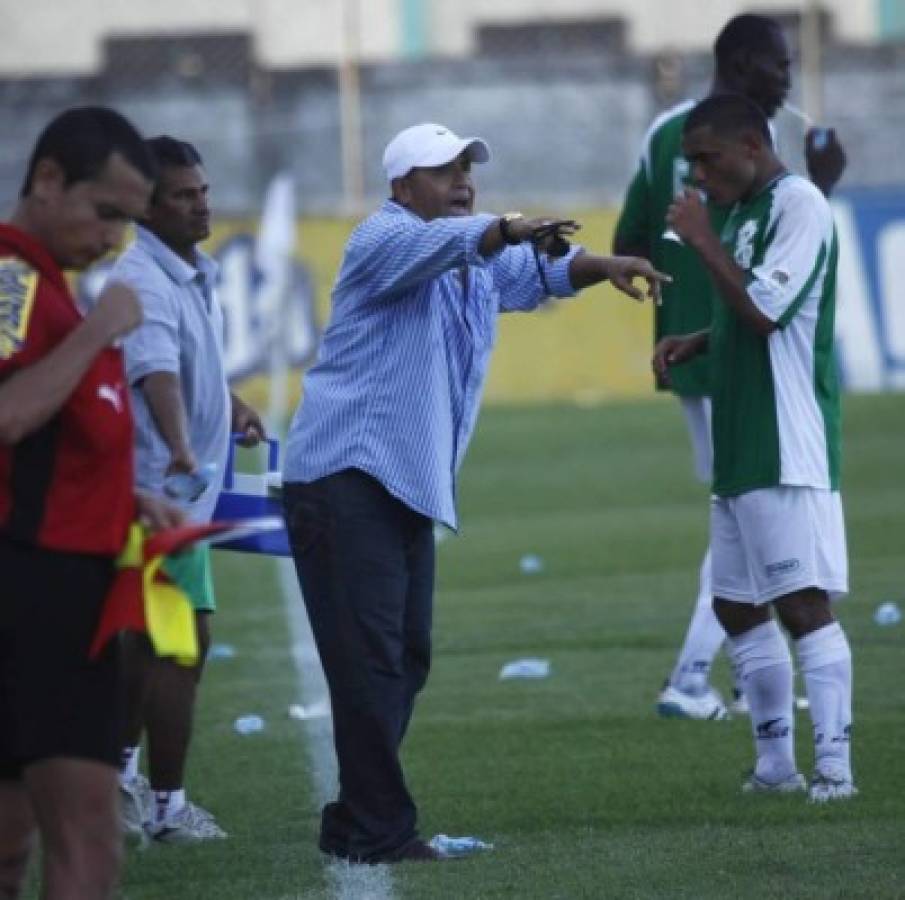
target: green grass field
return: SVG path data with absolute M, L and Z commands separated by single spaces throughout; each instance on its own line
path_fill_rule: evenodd
M 453 864 L 392 868 L 392 893 L 399 898 L 887 898 L 905 897 L 905 624 L 880 629 L 871 618 L 882 599 L 905 601 L 905 477 L 905 397 L 850 397 L 846 404 L 845 486 L 854 592 L 839 609 L 855 653 L 856 690 L 854 756 L 861 797 L 847 804 L 815 809 L 799 798 L 745 798 L 738 788 L 752 757 L 748 719 L 711 724 L 657 719 L 653 700 L 678 648 L 693 602 L 698 562 L 706 541 L 707 495 L 690 477 L 690 455 L 678 407 L 668 401 L 581 408 L 486 409 L 461 479 L 462 534 L 440 544 L 434 670 L 406 743 L 405 761 L 425 833 L 476 834 L 496 843 L 493 853 Z M 122 894 L 131 900 L 318 898 L 338 895 L 315 845 L 318 818 L 303 725 L 286 715 L 300 694 L 278 582 L 269 560 L 218 553 L 219 606 L 214 639 L 235 645 L 236 658 L 210 662 L 202 694 L 188 784 L 191 797 L 215 811 L 231 839 L 214 845 L 129 851 Z M 524 655 L 550 658 L 553 674 L 544 681 L 499 682 L 501 664 Z M 242 737 L 231 731 L 234 717 L 250 711 L 268 720 L 264 733 Z M 811 755 L 807 714 L 798 714 L 799 765 L 808 772 Z M 522 575 L 518 559 L 529 552 L 543 557 L 543 572 Z M 728 670 L 721 659 L 714 680 L 728 690 Z

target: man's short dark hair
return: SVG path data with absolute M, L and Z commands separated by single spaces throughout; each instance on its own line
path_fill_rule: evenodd
M 52 120 L 39 135 L 33 150 L 21 191 L 21 196 L 25 197 L 31 192 L 36 166 L 43 159 L 50 158 L 59 164 L 63 172 L 66 186 L 93 178 L 101 172 L 111 156 L 117 152 L 132 166 L 152 181 L 157 177 L 156 167 L 141 135 L 127 119 L 113 109 L 97 106 L 69 108 Z
M 758 132 L 768 144 L 772 144 L 767 118 L 757 105 L 742 94 L 729 93 L 709 97 L 699 102 L 688 115 L 683 127 L 683 134 L 687 134 L 698 128 L 710 126 L 715 133 L 728 136 L 736 135 L 745 130 Z
M 740 51 L 769 52 L 775 48 L 777 31 L 781 33 L 781 27 L 775 19 L 755 14 L 743 14 L 734 17 L 727 22 L 717 37 L 714 44 L 714 53 L 717 71 L 724 72 L 731 59 Z
M 191 167 L 203 164 L 201 155 L 192 144 L 166 135 L 160 135 L 146 141 L 146 145 L 160 172 L 167 168 L 176 167 Z M 151 203 L 159 201 L 159 189 L 160 185 L 158 181 L 152 194 Z
M 146 144 L 159 169 L 172 166 L 181 167 L 189 167 L 203 164 L 202 157 L 193 145 L 185 141 L 179 140 L 167 135 L 162 135 L 147 140 Z

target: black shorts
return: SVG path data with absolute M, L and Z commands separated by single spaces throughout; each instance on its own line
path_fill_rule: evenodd
M 50 551 L 0 537 L 0 779 L 20 778 L 24 767 L 33 762 L 57 757 L 85 759 L 119 765 L 123 696 L 118 641 L 112 639 L 96 662 L 89 661 L 88 653 L 104 600 L 115 573 L 111 558 Z

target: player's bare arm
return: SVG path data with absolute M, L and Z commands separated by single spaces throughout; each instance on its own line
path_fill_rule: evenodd
M 254 446 L 266 438 L 266 431 L 259 414 L 234 393 L 230 391 L 231 405 L 231 431 L 243 435 L 238 444 L 247 447 Z
M 624 256 L 599 256 L 585 252 L 577 254 L 570 263 L 569 276 L 573 287 L 580 289 L 603 281 L 608 280 L 620 291 L 639 301 L 646 299 L 659 303 L 661 285 L 673 281 L 670 276 L 655 269 L 649 260 L 640 257 Z M 646 293 L 634 284 L 634 279 L 642 279 L 647 283 Z
M 697 191 L 687 190 L 677 198 L 667 212 L 666 221 L 687 244 L 696 250 L 710 273 L 719 295 L 748 326 L 758 334 L 765 336 L 775 330 L 776 324 L 762 313 L 751 300 L 746 289 L 745 274 L 723 247 L 711 226 L 706 206 Z
M 167 474 L 194 472 L 197 468 L 197 461 L 191 448 L 186 410 L 183 400 L 181 383 L 178 375 L 168 372 L 152 372 L 142 379 L 140 386 L 157 429 L 170 451 L 171 458 L 167 470 Z
M 123 284 L 114 283 L 107 286 L 101 294 L 96 305 L 79 326 L 68 335 L 57 347 L 38 362 L 14 374 L 0 386 L 0 440 L 5 444 L 15 444 L 45 424 L 64 404 L 99 352 L 120 337 L 134 329 L 141 321 L 141 307 L 135 294 Z
M 652 366 L 656 375 L 667 383 L 669 382 L 669 371 L 670 367 L 686 362 L 701 354 L 707 352 L 709 345 L 710 329 L 705 329 L 698 332 L 685 335 L 673 335 L 662 338 L 655 346 L 652 361 Z
M 811 128 L 805 137 L 805 158 L 810 179 L 827 198 L 843 174 L 847 164 L 847 159 L 844 149 L 838 139 L 834 128 L 823 129 Z
M 157 531 L 169 528 L 176 528 L 186 523 L 186 514 L 181 508 L 159 497 L 144 491 L 135 490 L 136 511 L 139 521 L 151 531 Z

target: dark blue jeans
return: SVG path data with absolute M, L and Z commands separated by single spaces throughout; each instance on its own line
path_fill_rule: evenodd
M 335 746 L 339 771 L 339 798 L 323 809 L 320 846 L 323 851 L 364 863 L 390 859 L 416 837 L 416 807 L 406 787 L 398 753 L 411 716 L 415 697 L 426 681 L 430 665 L 430 644 L 434 575 L 434 547 L 432 522 L 389 494 L 378 481 L 358 470 L 348 469 L 309 483 L 287 483 L 284 487 L 284 505 L 291 546 L 306 608 L 331 695 Z

